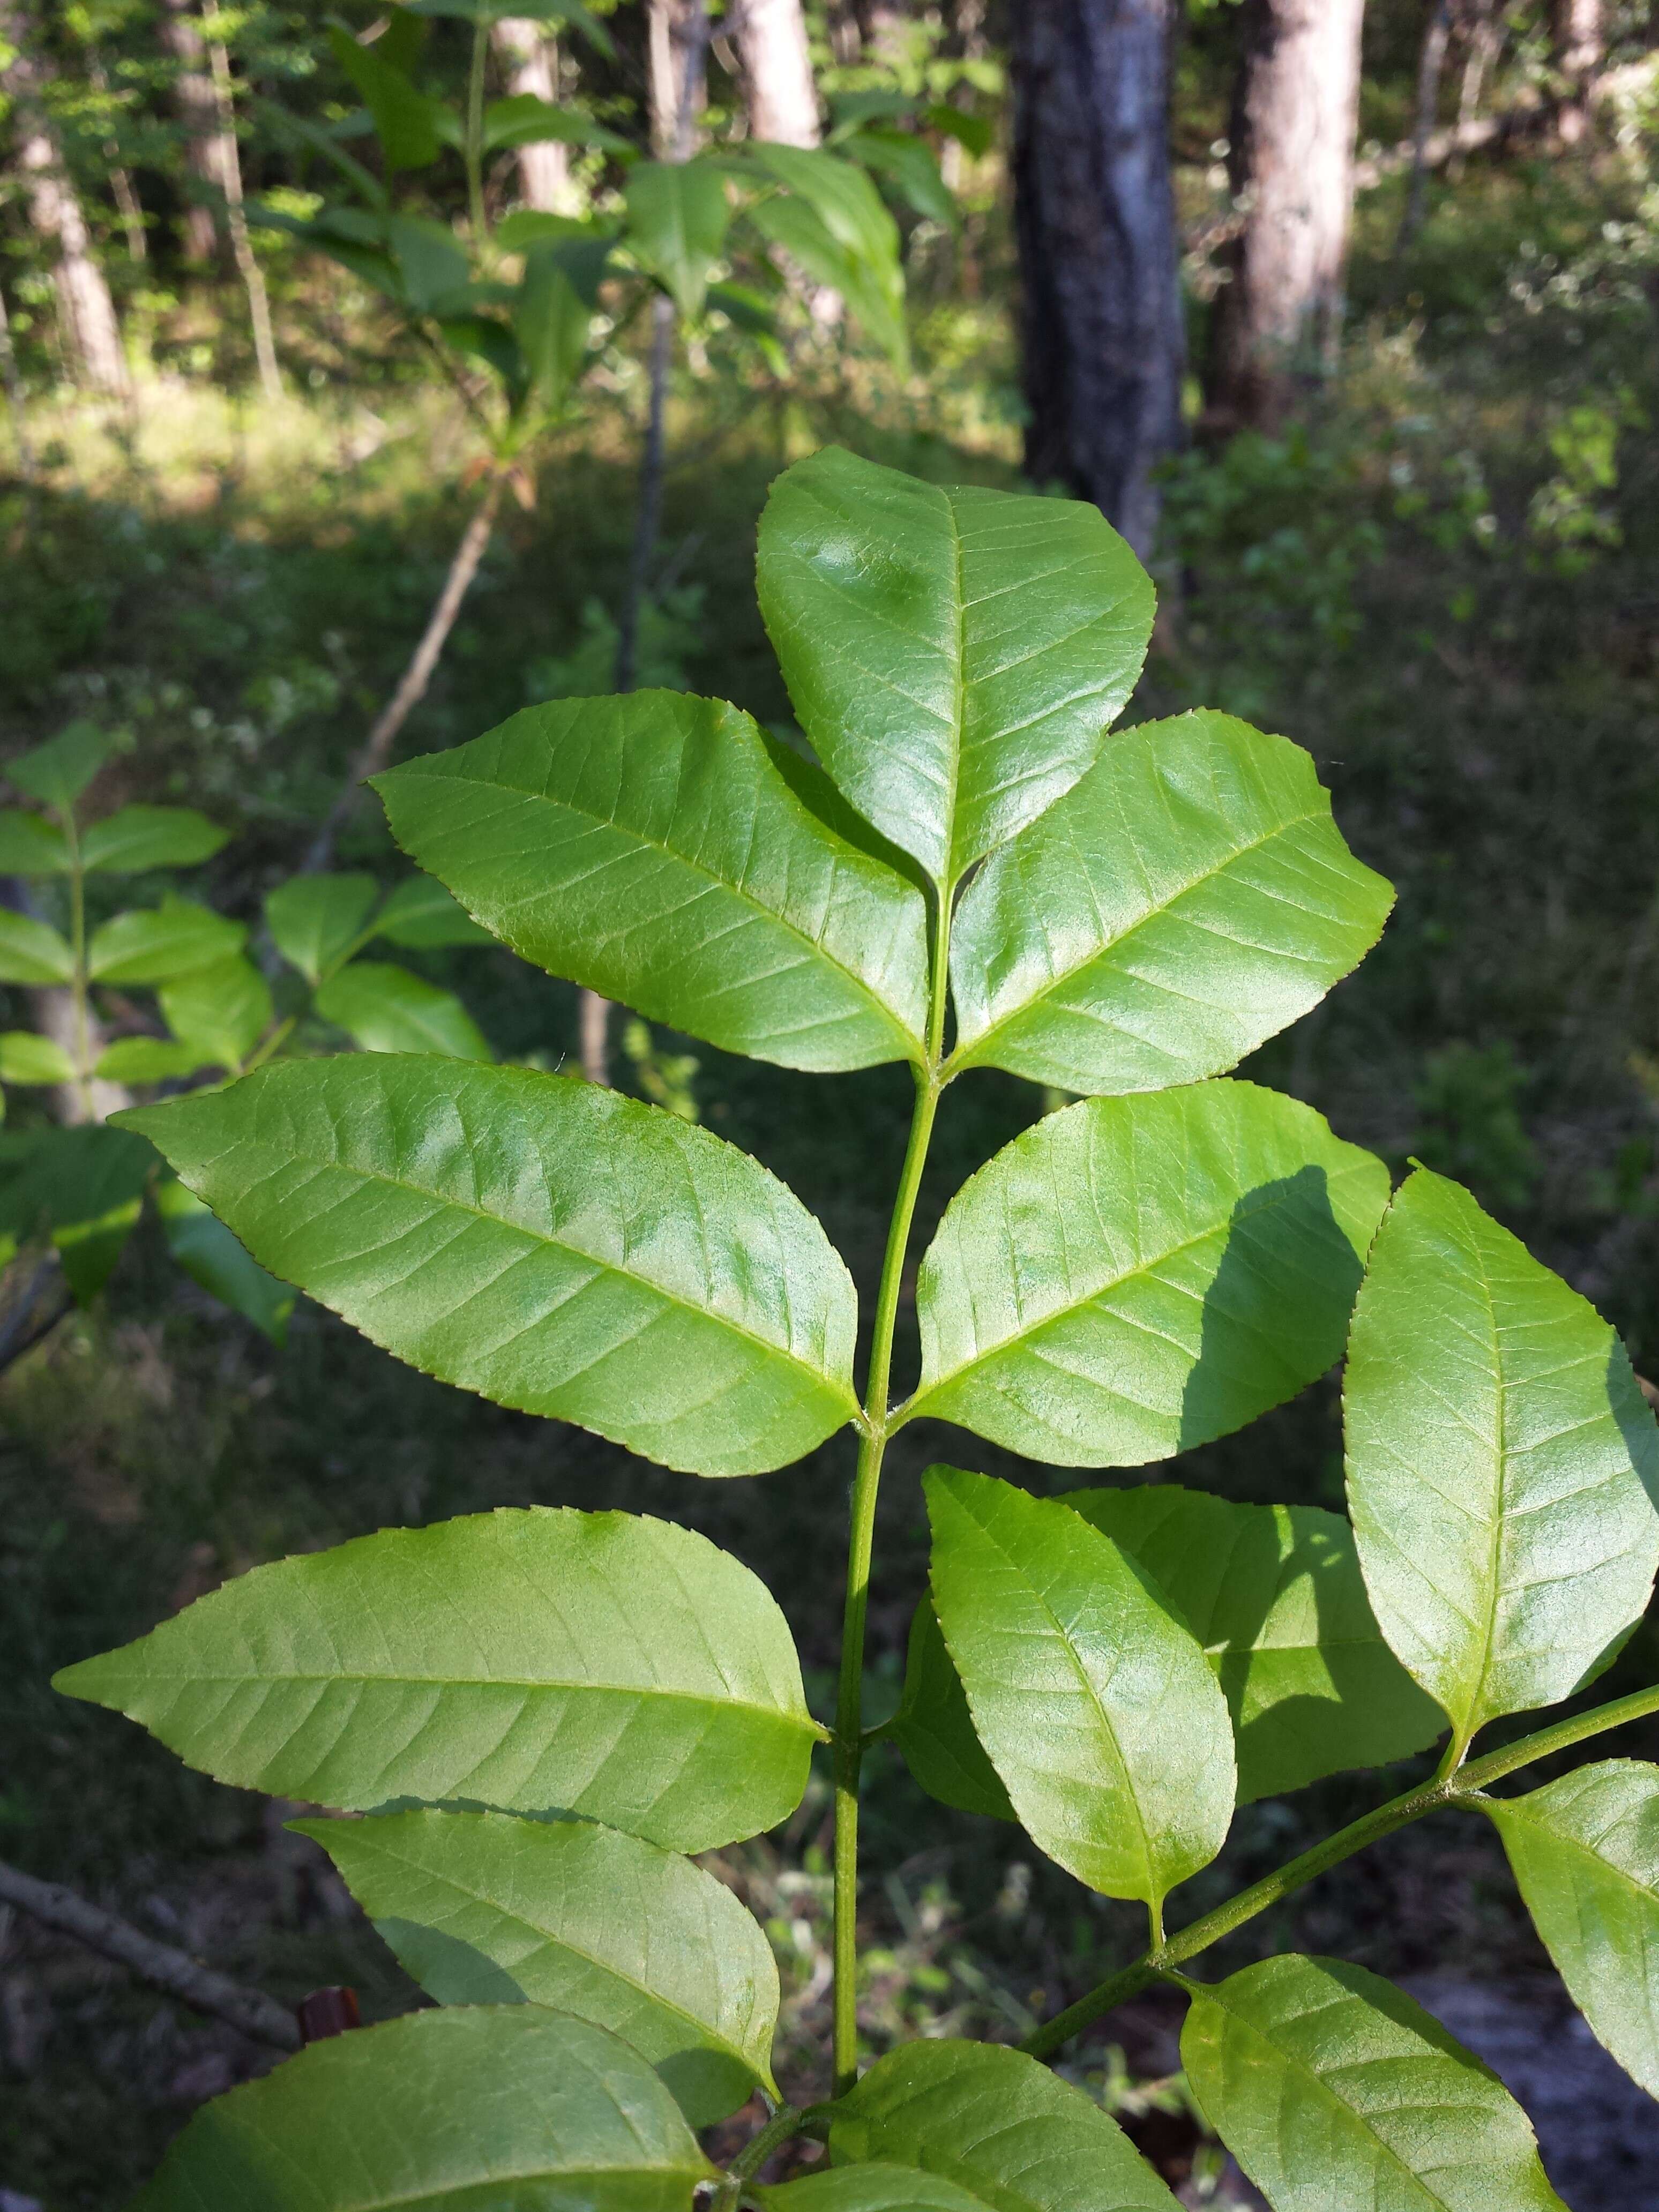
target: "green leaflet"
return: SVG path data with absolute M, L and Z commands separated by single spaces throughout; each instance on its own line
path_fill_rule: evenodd
M 194 866 L 216 854 L 228 841 L 228 834 L 194 809 L 133 805 L 125 807 L 85 830 L 82 840 L 82 860 L 88 872 L 137 872 L 157 868 Z
M 696 2185 L 714 2176 L 676 2106 L 646 2061 L 605 2029 L 538 2008 L 514 2006 L 427 2011 L 315 2043 L 261 2080 L 233 2090 L 197 2112 L 132 2209 L 138 2212 L 356 2212 L 453 2206 L 455 2212 L 688 2212 Z
M 428 876 L 416 875 L 395 886 L 375 917 L 373 934 L 403 949 L 425 950 L 492 943 L 491 934 L 470 918 L 445 887 Z
M 1659 1769 L 1644 1763 L 1615 1759 L 1589 1765 L 1517 1798 L 1480 1800 L 1501 1835 L 1521 1894 L 1568 1990 L 1599 2040 L 1650 2095 L 1659 2095 Z
M 315 987 L 324 974 L 352 946 L 364 930 L 379 894 L 374 878 L 363 873 L 319 874 L 296 876 L 269 892 L 264 903 L 266 924 L 277 951 Z
M 68 842 L 62 828 L 38 813 L 15 808 L 0 809 L 0 873 L 31 876 L 67 872 L 70 865 Z
M 938 2181 L 953 2184 L 993 2212 L 1172 2212 L 1176 2200 L 1115 2124 L 1091 2099 L 1037 2062 L 1008 2047 L 950 2039 L 925 2039 L 904 2045 L 879 2059 L 834 2110 L 829 2148 L 837 2167 L 878 2163 L 919 2168 L 929 2192 Z M 902 2198 L 848 2199 L 844 2212 L 891 2204 L 897 2212 Z M 941 2202 L 930 2192 L 914 2200 L 924 2208 Z M 957 2212 L 952 2199 L 939 2212 Z
M 31 1131 L 24 1149 L 11 1157 L 0 1180 L 0 1235 L 23 1243 L 44 1232 L 58 1251 L 66 1279 L 79 1304 L 86 1306 L 101 1290 L 139 1218 L 144 1190 L 157 1164 L 154 1149 L 139 1136 L 108 1126 L 91 1123 Z
M 642 268 L 659 281 L 681 315 L 692 319 L 702 313 L 711 269 L 722 252 L 730 219 L 726 183 L 720 167 L 713 162 L 692 161 L 678 163 L 641 162 L 630 168 L 624 188 L 628 222 L 625 240 Z
M 169 1252 L 179 1267 L 204 1289 L 246 1318 L 279 1346 L 284 1343 L 295 1297 L 294 1291 L 262 1269 L 204 1204 L 177 1180 L 169 1178 L 158 1184 L 155 1198 Z
M 0 908 L 0 983 L 32 984 L 68 982 L 74 974 L 74 954 L 68 940 L 48 924 L 6 908 Z
M 947 1419 L 1031 1458 L 1075 1466 L 1133 1465 L 1159 1459 L 1230 1431 L 1299 1391 L 1339 1358 L 1365 1249 L 1388 1195 L 1387 1170 L 1372 1156 L 1335 1139 L 1322 1117 L 1296 1101 L 1245 1083 L 1222 1080 L 1150 1095 L 1085 1101 L 1044 1118 L 1009 1145 L 957 1193 L 921 1266 L 917 1294 L 923 1375 L 906 1413 Z
M 135 909 L 118 915 L 93 932 L 88 947 L 88 968 L 94 979 L 107 984 L 161 984 L 221 963 L 239 954 L 247 934 L 245 927 L 196 902 L 169 896 L 155 909 Z
M 913 1616 L 908 1646 L 906 1672 L 901 1705 L 885 1732 L 899 1748 L 915 1780 L 933 1797 L 953 1808 L 1011 1821 L 1017 1818 L 1004 1786 L 976 1735 L 967 1700 L 939 1627 L 931 1592 L 924 1592 Z
M 943 2177 L 901 2166 L 874 2163 L 838 2166 L 778 2185 L 757 2189 L 755 2194 L 765 2205 L 779 2207 L 779 2212 L 986 2212 L 986 2201 Z
M 1443 1708 L 1461 1743 L 1492 1718 L 1564 1698 L 1605 1664 L 1645 1607 L 1659 1555 L 1659 1438 L 1614 1331 L 1457 1185 L 1420 1169 L 1404 1183 L 1381 1225 L 1354 1314 L 1344 1389 L 1349 1504 L 1370 1596 L 1384 1635 L 1413 1677 Z
M 487 1063 L 494 1058 L 487 1041 L 459 998 L 394 963 L 356 959 L 328 977 L 316 992 L 313 1004 L 317 1012 L 344 1030 L 366 1051 L 386 1054 L 435 1054 L 454 1059 Z
M 637 1516 L 534 1508 L 461 1517 L 424 1530 L 392 1530 L 251 1571 L 129 1645 L 61 1671 L 56 1687 L 134 1718 L 190 1763 L 226 1782 L 344 1809 L 372 1808 L 399 1797 L 578 1813 L 681 1851 L 707 1850 L 772 1826 L 799 1802 L 817 1727 L 806 1714 L 793 1643 L 777 1605 L 750 1571 L 692 1531 Z
M 1412 1680 L 1383 1641 L 1367 1599 L 1352 1531 L 1341 1516 L 1315 1508 L 1242 1504 L 1173 1485 L 1068 1492 L 1061 1501 L 1108 1535 L 1141 1566 L 1203 1648 L 1224 1692 L 1234 1723 L 1240 1804 L 1294 1790 L 1332 1772 L 1382 1765 L 1424 1747 L 1444 1729 L 1439 1708 Z
M 1044 1084 L 1087 1094 L 1152 1091 L 1218 1074 L 1307 1011 L 1376 943 L 1393 900 L 1390 886 L 1349 854 L 1307 752 L 1224 714 L 1203 710 L 1115 735 L 1079 781 L 981 870 L 964 895 L 953 931 L 951 968 L 958 1025 L 955 1066 L 997 1065 Z
M 30 1031 L 9 1031 L 0 1034 L 0 1082 L 21 1086 L 60 1085 L 76 1080 L 76 1063 L 64 1046 L 50 1037 Z
M 72 722 L 53 738 L 7 764 L 4 774 L 14 784 L 43 803 L 66 812 L 91 782 L 109 755 L 111 741 L 94 723 L 82 720 Z
M 1115 1544 L 1056 1501 L 1040 1500 L 992 1478 L 935 1467 L 924 1479 L 933 1531 L 932 1582 L 938 1618 L 982 1742 L 1022 1823 L 1041 1849 L 1095 1890 L 1159 1907 L 1168 1891 L 1215 1857 L 1225 1838 L 1234 1803 L 1234 1753 L 1226 1704 L 1197 1643 Z
M 257 1046 L 275 1015 L 270 989 L 258 969 L 245 957 L 235 956 L 183 977 L 159 990 L 160 1006 L 175 1038 L 197 1048 L 202 1058 L 234 1071 Z
M 902 243 L 896 225 L 869 178 L 855 166 L 822 149 L 804 149 L 772 142 L 757 142 L 745 149 L 751 161 L 785 187 L 784 196 L 761 198 L 749 207 L 750 219 L 763 235 L 799 260 L 809 275 L 841 290 L 854 318 L 902 372 L 908 368 L 909 356 Z
M 375 780 L 395 836 L 416 860 L 449 885 L 471 913 L 527 959 L 723 1048 L 811 1070 L 849 1069 L 920 1054 L 927 989 L 926 915 L 921 893 L 837 836 L 790 787 L 750 718 L 720 702 L 648 690 L 621 698 L 553 702 L 526 710 L 475 743 L 421 758 Z
M 1153 590 L 1133 553 L 1092 506 L 972 488 L 944 489 L 830 448 L 793 467 L 775 483 L 761 525 L 758 584 L 762 609 L 800 722 L 827 770 L 860 812 L 942 884 L 954 884 L 974 861 L 1040 815 L 1088 769 L 1138 677 L 1153 618 Z
M 703 1130 L 603 1089 L 537 1073 L 437 1059 L 370 1054 L 270 1065 L 225 1090 L 136 1110 L 122 1119 L 143 1130 L 261 1262 L 422 1370 L 523 1410 L 574 1420 L 665 1464 L 713 1475 L 757 1473 L 795 1461 L 856 1413 L 850 1370 L 856 1315 L 853 1284 L 814 1218 L 757 1163 Z
M 405 1969 L 428 1993 L 447 2005 L 530 2002 L 609 2027 L 655 2066 L 694 2126 L 703 2126 L 736 2110 L 759 2083 L 775 2097 L 769 2058 L 780 1997 L 776 1966 L 763 1930 L 725 1884 L 686 1859 L 616 1830 L 581 1822 L 419 1810 L 362 1820 L 310 1820 L 290 1824 L 323 1845 Z
M 1196 1991 L 1182 2039 L 1182 2057 L 1191 2087 L 1212 2126 L 1279 2212 L 1328 2212 L 1352 2205 L 1378 2212 L 1566 2212 L 1544 2175 L 1529 2121 L 1496 2078 L 1414 2002 L 1377 1976 L 1341 1961 L 1286 1955 L 1248 1967 L 1218 1985 Z

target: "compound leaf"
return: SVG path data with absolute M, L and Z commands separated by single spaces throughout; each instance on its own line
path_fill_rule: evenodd
M 1659 1555 L 1659 1437 L 1615 1332 L 1456 1184 L 1421 1169 L 1407 1180 L 1382 1223 L 1354 1314 L 1344 1391 L 1349 1504 L 1370 1597 L 1385 1637 L 1411 1674 L 1445 1711 L 1461 1742 L 1492 1717 L 1560 1700 L 1600 1670 L 1645 1607 Z
M 1381 2212 L 1566 2212 L 1544 2175 L 1529 2121 L 1495 2076 L 1418 2004 L 1376 1975 L 1340 1961 L 1286 1954 L 1251 1966 L 1196 1993 L 1181 2040 L 1184 2069 L 1204 2113 L 1240 2165 L 1279 2212 L 1330 2212 L 1334 2204 L 1373 2207 Z
M 917 1294 L 923 1375 L 907 1413 L 949 1419 L 1030 1457 L 1067 1466 L 1133 1465 L 1164 1457 L 1235 1429 L 1311 1382 L 1339 1358 L 1364 1253 L 1388 1194 L 1387 1170 L 1373 1156 L 1335 1139 L 1322 1117 L 1297 1102 L 1248 1084 L 1222 1080 L 1154 1094 L 1085 1101 L 1044 1118 L 1002 1150 L 956 1194 L 921 1266 Z
M 799 1802 L 817 1727 L 806 1713 L 793 1643 L 777 1605 L 750 1571 L 692 1530 L 629 1514 L 533 1509 L 460 1517 L 422 1530 L 391 1530 L 251 1571 L 125 1647 L 64 1669 L 55 1686 L 134 1718 L 191 1765 L 238 1785 L 345 1809 L 374 1808 L 398 1797 L 466 1801 L 515 1811 L 569 1810 L 685 1852 L 709 1849 L 774 1826 Z
M 789 786 L 750 717 L 720 703 L 664 690 L 551 703 L 526 710 L 475 743 L 417 759 L 375 780 L 395 835 L 420 865 L 441 878 L 482 922 L 528 960 L 723 1048 L 808 1069 L 839 1071 L 919 1054 L 926 1000 L 925 908 L 919 892 L 840 838 Z
M 726 1885 L 685 1858 L 614 1829 L 577 1821 L 535 1821 L 500 1814 L 415 1810 L 361 1820 L 312 1820 L 290 1824 L 322 1844 L 409 1974 L 442 2004 L 531 2002 L 608 2027 L 655 2066 L 694 2126 L 710 2124 L 744 2104 L 758 2083 L 775 2097 L 769 2058 L 779 2002 L 778 1971 L 763 1931 Z
M 957 1809 L 1006 1820 L 1018 1818 L 1002 1782 L 979 1740 L 962 1685 L 939 1628 L 932 1594 L 924 1593 L 912 1618 L 902 1701 L 885 1732 L 900 1749 L 914 1778 L 933 1797 Z
M 195 902 L 169 896 L 155 909 L 134 909 L 117 915 L 93 933 L 88 948 L 88 970 L 95 980 L 109 984 L 161 984 L 223 962 L 240 953 L 247 934 L 244 927 Z
M 264 904 L 265 921 L 276 950 L 314 986 L 362 934 L 379 892 L 374 878 L 366 873 L 316 874 L 296 876 L 268 893 Z
M 262 1262 L 417 1368 L 520 1409 L 579 1422 L 647 1456 L 693 1473 L 746 1474 L 791 1463 L 857 1413 L 850 1371 L 857 1307 L 852 1281 L 811 1214 L 756 1161 L 701 1128 L 599 1087 L 528 1071 L 430 1058 L 372 1054 L 270 1065 L 229 1087 L 127 1114 Z
M 1077 785 L 981 870 L 964 896 L 952 934 L 951 972 L 958 1025 L 956 1064 L 995 1066 L 1073 1092 L 1110 1093 L 1156 1090 L 1220 1073 L 1306 1012 L 1376 942 L 1392 901 L 1391 887 L 1349 854 L 1307 752 L 1226 715 L 1205 710 L 1115 735 Z
M 366 1051 L 384 1054 L 435 1054 L 456 1060 L 488 1062 L 494 1058 L 488 1042 L 459 999 L 396 963 L 355 959 L 327 978 L 315 993 L 315 1011 L 345 1031 Z
M 127 806 L 86 829 L 82 838 L 82 860 L 86 870 L 109 872 L 138 872 L 152 869 L 196 866 L 216 854 L 228 841 L 229 833 L 193 809 L 135 805 Z
M 1536 1928 L 1574 2001 L 1600 2041 L 1650 2095 L 1659 2096 L 1659 1768 L 1634 1760 L 1609 1760 L 1588 1766 L 1519 1797 L 1480 1801 L 1499 1831 L 1518 1887 Z
M 714 2175 L 671 2095 L 645 2060 L 607 2030 L 536 2006 L 432 2009 L 315 2043 L 261 2080 L 242 2086 L 200 2109 L 179 2136 L 132 2212 L 195 2212 L 206 2204 L 252 2212 L 382 2212 L 413 2206 L 471 2212 L 508 2204 L 540 2212 L 686 2212 L 696 2185 Z
M 44 984 L 67 982 L 74 974 L 74 953 L 66 938 L 46 922 L 0 906 L 0 983 Z
M 1149 1575 L 1172 1610 L 1201 1644 L 1227 1699 L 1234 1725 L 1240 1803 L 1292 1790 L 1329 1773 L 1396 1760 L 1429 1744 L 1445 1727 L 1439 1708 L 1410 1678 L 1383 1640 L 1365 1593 L 1352 1530 L 1340 1516 L 1316 1508 L 1238 1504 L 1171 1484 L 1067 1492 L 1061 1502 L 1108 1535 Z
M 1039 1499 L 995 1479 L 937 1467 L 924 1478 L 933 1533 L 932 1583 L 938 1618 L 982 1742 L 1023 1825 L 1042 1849 L 1096 1891 L 1158 1906 L 1170 1889 L 1213 1859 L 1224 1841 L 1234 1803 L 1234 1754 L 1227 1705 L 1196 1641 L 1111 1540 L 1085 1525 L 1060 1502 Z
M 1116 2124 L 1090 2097 L 1039 2063 L 1006 2046 L 941 2039 L 912 2041 L 882 2057 L 834 2108 L 829 2148 L 838 2167 L 882 2164 L 917 2168 L 925 2193 L 943 2181 L 995 2212 L 1175 2212 L 1176 2200 Z M 957 2212 L 957 2201 L 921 2193 L 909 2202 Z M 897 2212 L 904 2199 L 884 2196 L 867 2200 L 872 2212 L 890 2205 Z M 849 2197 L 844 2212 L 860 2212 L 860 2199 Z
M 762 523 L 757 577 L 762 609 L 799 720 L 825 768 L 860 811 L 941 883 L 954 884 L 973 861 L 1037 817 L 1093 764 L 1107 728 L 1135 684 L 1152 626 L 1153 588 L 1133 552 L 1092 506 L 975 488 L 940 489 L 831 447 L 791 468 L 774 485 Z

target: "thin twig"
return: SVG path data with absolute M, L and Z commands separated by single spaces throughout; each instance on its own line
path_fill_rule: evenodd
M 202 0 L 215 98 L 220 122 L 222 172 L 221 181 L 226 201 L 228 222 L 234 258 L 248 298 L 255 355 L 266 400 L 280 400 L 283 390 L 264 276 L 254 252 L 246 221 L 236 128 L 234 90 L 227 51 L 223 42 L 216 0 Z
M 265 1993 L 235 1983 L 173 1947 L 151 1938 L 118 1917 L 91 1904 L 62 1885 L 41 1881 L 0 1861 L 0 1899 L 18 1906 L 40 1923 L 68 1936 L 106 1958 L 126 1966 L 143 1981 L 200 2013 L 220 2019 L 250 2038 L 289 2053 L 301 2048 L 301 2032 L 292 2012 Z
M 306 855 L 304 868 L 309 873 L 328 867 L 337 836 L 356 803 L 362 782 L 388 764 L 395 741 L 407 716 L 423 696 L 467 592 L 477 573 L 490 538 L 501 500 L 503 477 L 492 471 L 483 496 L 466 527 L 422 637 L 394 694 L 375 721 L 349 771 L 344 785 Z

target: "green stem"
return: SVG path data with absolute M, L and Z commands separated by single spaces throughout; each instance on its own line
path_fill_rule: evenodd
M 482 252 L 485 242 L 486 229 L 482 170 L 483 88 L 489 31 L 487 20 L 481 16 L 475 28 L 469 83 L 465 149 L 471 223 L 476 246 Z
M 1186 1961 L 1346 1857 L 1430 1812 L 1445 1807 L 1476 1808 L 1482 1785 L 1606 1730 L 1659 1711 L 1659 1686 L 1632 1694 L 1544 1729 L 1401 1796 L 1341 1830 L 1229 1900 L 1107 1979 L 1034 2033 L 1020 2047 L 1032 2057 L 1048 2057 L 1075 2034 L 1146 1987 L 1168 1969 Z
M 75 1030 L 76 1081 L 84 1114 L 91 1120 L 94 1109 L 91 1085 L 91 1036 L 83 866 L 77 827 L 72 808 L 64 807 L 60 814 L 70 858 L 69 886 L 70 916 L 70 939 L 73 963 L 70 986 Z
M 881 1470 L 890 1428 L 890 1389 L 892 1347 L 908 1241 L 940 1093 L 939 1071 L 948 984 L 949 895 L 939 897 L 934 918 L 927 1061 L 915 1068 L 916 1095 L 908 1140 L 891 1220 L 874 1315 L 869 1372 L 852 1500 L 841 1669 L 835 1734 L 834 2025 L 835 2094 L 852 2088 L 857 2079 L 857 1919 L 859 1790 L 864 1748 L 861 1698 L 866 1626 L 874 1522 Z

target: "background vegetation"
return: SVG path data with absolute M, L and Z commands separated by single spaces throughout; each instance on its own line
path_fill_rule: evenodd
M 1327 1112 L 1343 1136 L 1453 1173 L 1616 1323 L 1641 1373 L 1659 1373 L 1659 82 L 1642 71 L 1659 19 L 1642 5 L 1607 10 L 1606 60 L 1621 82 L 1583 131 L 1527 133 L 1425 171 L 1413 228 L 1410 166 L 1376 158 L 1413 137 L 1424 35 L 1443 9 L 1376 0 L 1366 12 L 1358 191 L 1340 352 L 1268 429 L 1213 422 L 1189 378 L 1188 449 L 1160 464 L 1163 618 L 1133 720 L 1201 702 L 1233 709 L 1311 748 L 1352 847 L 1400 888 L 1383 945 L 1316 1014 L 1246 1068 Z M 48 106 L 119 317 L 128 389 L 100 397 L 78 380 L 21 167 L 7 172 L 0 247 L 11 415 L 0 463 L 0 738 L 9 757 L 85 718 L 115 741 L 100 799 L 187 802 L 235 832 L 195 887 L 247 922 L 295 866 L 413 646 L 477 495 L 466 406 L 374 289 L 277 228 L 255 228 L 282 388 L 264 390 L 222 207 L 192 176 L 167 10 L 142 0 L 79 0 L 9 25 L 52 69 Z M 698 1484 L 422 1380 L 302 1301 L 282 1351 L 172 1273 L 149 1224 L 94 1309 L 72 1316 L 0 1382 L 0 1853 L 286 1996 L 349 1982 L 374 2018 L 414 1999 L 319 1852 L 110 1716 L 52 1697 L 46 1679 L 252 1563 L 383 1526 L 526 1501 L 664 1510 L 704 1529 L 787 1594 L 844 1504 L 842 1448 L 752 1484 Z M 772 475 L 828 439 L 939 481 L 1020 482 L 1023 415 L 1001 21 L 963 0 L 952 8 L 808 8 L 820 94 L 950 104 L 985 126 L 982 153 L 923 123 L 958 206 L 951 222 L 893 199 L 906 242 L 912 361 L 900 370 L 858 332 L 784 309 L 785 345 L 758 355 L 719 316 L 695 326 L 673 371 L 661 530 L 647 569 L 639 679 L 727 696 L 779 728 L 790 718 L 752 595 L 754 525 Z M 404 750 L 469 738 L 529 700 L 608 689 L 633 543 L 647 334 L 638 322 L 608 334 L 581 421 L 549 440 L 501 520 Z M 61 2211 L 117 2204 L 194 2104 L 264 2061 L 15 1916 L 0 1921 L 0 2186 Z M 936 1814 L 884 1749 L 869 1779 L 870 2032 L 1024 2033 L 1040 2001 L 1012 1961 L 1040 1954 L 1045 2008 L 1095 1982 L 1124 1936 L 1121 1911 L 1030 1859 L 1015 1832 Z M 902 1071 L 836 1078 L 830 1091 L 682 1039 L 617 1030 L 614 1079 L 686 1090 L 708 1123 L 759 1154 L 821 1214 L 863 1285 L 872 1280 L 905 1127 Z M 1342 1951 L 1385 1972 L 1544 1966 L 1488 1841 L 1426 1824 L 1363 1863 L 1336 1929 L 1319 1887 L 1294 1901 L 1272 1942 Z M 233 70 L 248 194 L 301 218 L 326 178 L 288 118 L 326 129 L 356 107 L 317 9 L 256 3 L 214 18 Z M 1242 24 L 1231 0 L 1194 0 L 1177 60 L 1171 129 L 1192 360 L 1202 367 L 1232 199 L 1224 160 Z M 787 1832 L 723 1856 L 722 1871 L 768 1918 L 800 2051 L 827 2010 L 827 1787 L 820 1781 Z M 1167 2028 L 1149 1999 L 1079 2063 L 1191 2198 L 1224 2183 L 1182 2100 Z M 1231 1495 L 1340 1503 L 1340 1423 L 1324 1387 L 1176 1473 Z M 940 1431 L 905 1431 L 886 1492 L 872 1706 L 894 1693 L 925 1538 L 915 1472 L 939 1451 L 1044 1487 L 1066 1481 Z M 500 1056 L 578 1057 L 577 995 L 491 949 L 413 960 L 465 998 Z M 1525 5 L 1451 11 L 1437 121 L 1455 124 L 1480 23 L 1499 33 L 1479 114 L 1554 96 L 1550 21 Z M 625 138 L 648 131 L 648 10 L 629 3 L 607 16 L 610 51 L 565 36 L 566 95 Z M 1048 1102 L 1013 1078 L 988 1078 L 949 1097 L 923 1213 Z M 1359 1809 L 1340 1779 L 1239 1818 L 1216 1893 Z M 809 1665 L 831 1662 L 841 1590 L 826 1573 L 793 1613 Z M 717 18 L 704 131 L 743 128 L 741 82 Z M 471 29 L 437 17 L 424 61 L 438 88 L 462 98 Z M 341 836 L 340 864 L 395 872 L 378 810 L 361 807 Z M 572 157 L 573 206 L 605 205 L 622 173 L 602 149 Z M 441 163 L 418 181 L 428 212 L 460 220 L 460 171 Z M 48 1111 L 39 1092 L 12 1091 L 13 1129 Z M 191 259 L 190 210 L 207 207 L 210 257 Z M 1620 1664 L 1652 1676 L 1650 1626 Z

